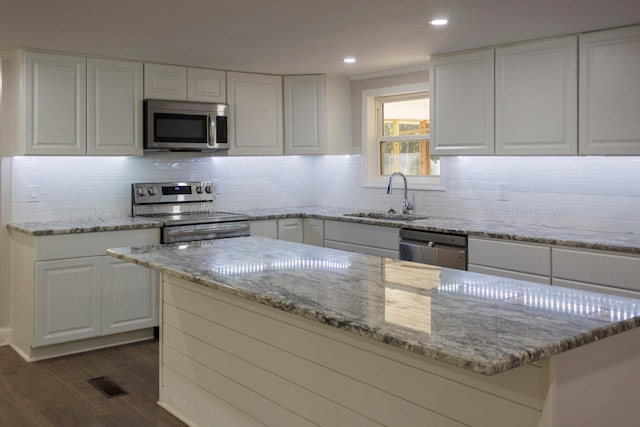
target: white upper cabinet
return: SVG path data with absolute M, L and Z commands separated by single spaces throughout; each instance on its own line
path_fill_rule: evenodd
M 487 49 L 478 51 L 431 58 L 430 67 L 430 113 L 431 119 L 430 142 L 432 155 L 487 155 L 494 154 L 494 49 Z
M 227 72 L 227 98 L 230 105 L 229 128 L 229 136 L 230 144 L 229 155 L 282 155 L 284 151 L 283 124 L 283 89 L 282 77 L 278 76 L 247 73 Z
M 191 101 L 212 102 L 217 102 L 226 103 L 226 71 L 197 68 L 187 68 L 187 100 Z
M 83 57 L 35 52 L 24 52 L 23 59 L 24 85 L 24 154 L 43 155 L 82 155 L 86 153 L 86 59 Z
M 144 68 L 144 98 L 149 99 L 154 99 L 207 102 L 226 102 L 226 71 L 198 68 L 190 68 L 183 66 L 145 63 Z
M 351 90 L 350 81 L 345 77 L 318 75 L 305 75 L 301 76 L 284 76 L 284 98 L 285 154 L 303 155 L 308 154 L 349 154 L 351 150 Z
M 143 89 L 143 64 L 136 62 L 95 59 L 87 59 L 87 155 L 142 155 L 143 149 L 142 111 Z
M 580 47 L 580 74 L 579 95 L 580 103 L 579 124 L 579 154 L 584 155 L 640 155 L 640 26 L 624 28 L 581 34 L 579 39 Z
M 187 99 L 187 67 L 179 66 L 144 63 L 144 99 L 151 99 L 178 100 L 183 101 Z
M 496 135 L 495 152 L 499 155 L 574 155 L 578 154 L 577 143 L 577 36 L 569 36 L 561 38 L 539 41 L 497 48 L 495 53 L 496 69 L 495 105 Z
M 24 88 L 23 106 L 19 107 L 24 113 L 24 141 L 16 153 L 31 155 L 142 155 L 142 64 L 134 62 L 96 59 L 67 55 L 26 51 L 22 53 Z

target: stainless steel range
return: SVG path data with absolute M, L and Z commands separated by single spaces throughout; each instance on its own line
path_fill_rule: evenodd
M 172 243 L 245 236 L 249 236 L 249 217 L 243 214 L 215 211 L 213 205 L 214 197 L 214 185 L 211 181 L 183 182 L 137 183 L 132 184 L 132 213 L 134 217 L 143 217 L 158 220 L 163 222 L 161 243 Z

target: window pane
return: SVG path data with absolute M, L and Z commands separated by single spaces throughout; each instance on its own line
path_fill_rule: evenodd
M 380 155 L 381 175 L 389 175 L 395 172 L 401 172 L 408 176 L 427 176 L 439 175 L 439 157 L 429 158 L 429 140 L 414 140 L 412 141 L 385 141 L 380 143 Z
M 381 136 L 401 136 L 421 134 L 429 134 L 429 114 L 428 97 L 416 99 L 393 101 L 383 101 L 382 107 L 383 127 L 383 131 Z

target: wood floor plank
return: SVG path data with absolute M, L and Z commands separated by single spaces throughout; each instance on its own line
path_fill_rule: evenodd
M 158 341 L 151 340 L 142 342 L 31 363 L 26 362 L 9 346 L 0 346 L 0 426 L 87 426 L 185 426 L 182 422 L 158 405 Z M 130 394 L 108 398 L 86 381 L 99 376 L 108 376 Z

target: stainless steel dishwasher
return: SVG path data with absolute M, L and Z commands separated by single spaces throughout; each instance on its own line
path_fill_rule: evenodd
M 467 270 L 467 236 L 433 232 L 404 228 L 400 230 L 399 256 L 401 260 L 404 260 L 445 267 L 463 270 Z

